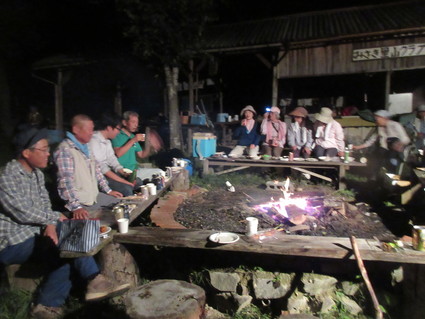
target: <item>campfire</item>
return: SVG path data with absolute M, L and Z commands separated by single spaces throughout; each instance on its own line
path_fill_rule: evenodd
M 286 222 L 288 221 L 294 224 L 301 224 L 305 222 L 308 217 L 317 217 L 323 212 L 323 196 L 315 197 L 302 196 L 295 197 L 293 192 L 290 191 L 291 187 L 291 183 L 288 177 L 285 182 L 274 181 L 275 187 L 270 188 L 280 189 L 282 193 L 282 197 L 279 197 L 276 201 L 272 196 L 270 201 L 253 206 L 255 210 L 263 214 L 266 214 L 274 219 L 278 222 Z

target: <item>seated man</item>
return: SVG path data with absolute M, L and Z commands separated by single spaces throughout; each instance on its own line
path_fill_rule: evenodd
M 161 169 L 142 169 L 138 168 L 138 163 L 137 158 L 145 158 L 149 156 L 151 151 L 151 146 L 157 151 L 162 147 L 157 139 L 158 138 L 151 138 L 147 144 L 147 147 L 143 150 L 138 142 L 145 141 L 145 134 L 136 133 L 139 126 L 139 116 L 136 112 L 130 111 L 126 111 L 123 115 L 123 120 L 122 122 L 123 126 L 120 132 L 112 141 L 112 145 L 120 163 L 123 167 L 132 170 L 137 170 L 137 176 L 140 179 L 150 178 L 152 174 L 161 172 Z M 141 181 L 137 180 L 136 186 L 141 185 Z
M 412 113 L 407 114 L 400 117 L 399 122 L 403 125 L 417 150 L 423 150 L 425 147 L 425 104 L 423 104 L 418 106 L 416 110 Z
M 58 169 L 58 191 L 60 196 L 66 203 L 65 207 L 73 213 L 73 217 L 79 219 L 85 219 L 89 217 L 88 210 L 95 210 L 103 206 L 110 206 L 118 202 L 122 194 L 116 191 L 111 190 L 98 164 L 89 148 L 88 144 L 93 134 L 94 125 L 92 120 L 86 115 L 75 115 L 71 121 L 71 132 L 66 132 L 66 138 L 59 145 L 54 154 L 54 160 Z M 103 193 L 99 193 L 99 188 Z
M 72 267 L 76 270 L 78 275 L 88 282 L 86 300 L 101 299 L 122 292 L 128 288 L 129 284 L 119 285 L 100 274 L 98 266 L 92 257 L 87 257 L 72 259 L 59 259 L 58 240 L 58 235 L 56 231 L 56 225 L 67 218 L 59 212 L 52 211 L 48 194 L 44 184 L 44 176 L 40 169 L 46 167 L 50 153 L 47 137 L 47 130 L 40 130 L 34 127 L 28 130 L 18 133 L 14 141 L 16 149 L 17 158 L 9 162 L 0 172 L 0 264 L 7 265 L 24 263 L 31 257 L 38 258 L 48 264 L 47 273 L 36 298 L 35 305 L 31 310 L 32 317 L 39 318 L 56 318 L 62 315 L 62 307 L 70 291 L 72 285 L 70 280 Z
M 104 113 L 96 123 L 95 128 L 96 126 L 97 131 L 95 131 L 92 138 L 89 143 L 94 155 L 95 159 L 99 162 L 102 173 L 104 174 L 111 188 L 121 193 L 125 196 L 129 196 L 133 195 L 133 190 L 136 184 L 136 181 L 132 182 L 127 181 L 124 177 L 128 177 L 129 174 L 125 173 L 122 166 L 118 161 L 111 144 L 111 139 L 115 138 L 121 128 L 121 118 L 115 114 Z

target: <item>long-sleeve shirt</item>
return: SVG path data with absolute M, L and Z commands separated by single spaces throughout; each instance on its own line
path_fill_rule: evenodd
M 52 210 L 48 193 L 45 187 L 44 175 L 39 169 L 35 169 L 31 172 L 26 171 L 20 163 L 16 160 L 12 160 L 1 170 L 0 175 L 0 250 L 10 245 L 16 245 L 40 233 L 40 227 L 52 224 L 56 224 L 60 217 L 60 213 Z
M 312 130 L 309 128 L 305 126 L 299 126 L 299 124 L 295 122 L 289 125 L 288 129 L 287 138 L 287 142 L 289 146 L 296 146 L 299 150 L 303 147 L 312 148 L 313 140 L 312 134 Z
M 117 172 L 124 168 L 119 162 L 115 154 L 110 140 L 105 138 L 100 131 L 96 131 L 93 135 L 89 143 L 89 145 L 97 162 L 99 163 L 101 171 L 104 174 L 111 170 Z
M 286 123 L 279 120 L 280 121 L 273 122 L 267 119 L 263 119 L 262 123 L 261 124 L 261 132 L 265 137 L 265 142 L 262 144 L 269 145 L 271 140 L 275 140 L 273 141 L 276 142 L 278 147 L 284 147 L 286 142 Z
M 58 191 L 61 198 L 67 202 L 65 206 L 69 211 L 74 211 L 82 207 L 77 194 L 74 177 L 75 167 L 74 159 L 70 151 L 70 148 L 74 148 L 82 153 L 88 166 L 92 165 L 91 162 L 96 160 L 92 157 L 88 157 L 69 139 L 65 139 L 58 147 L 54 154 L 54 160 L 58 169 Z M 99 189 L 103 192 L 108 194 L 111 190 L 107 181 L 101 171 L 99 164 L 96 161 L 95 170 L 95 177 L 98 183 Z
M 336 121 L 334 120 L 325 126 L 319 126 L 315 133 L 315 144 L 320 146 L 324 148 L 324 149 L 335 148 L 340 152 L 343 152 L 345 147 L 343 127 Z
M 387 138 L 394 137 L 399 139 L 404 146 L 410 143 L 410 139 L 402 125 L 399 123 L 391 120 L 390 119 L 385 127 L 378 127 L 377 133 L 374 134 L 363 144 L 367 147 L 371 146 L 375 142 L 379 139 L 379 144 L 383 149 L 388 149 Z
M 249 132 L 246 126 L 242 126 L 242 125 L 236 128 L 233 134 L 233 138 L 238 140 L 237 145 L 245 146 L 249 146 L 252 144 L 258 147 L 260 140 L 261 137 L 258 131 L 258 126 L 257 122 L 255 122 L 251 130 Z

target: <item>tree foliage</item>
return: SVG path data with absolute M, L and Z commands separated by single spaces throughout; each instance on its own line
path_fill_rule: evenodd
M 133 45 L 134 53 L 139 57 L 151 59 L 162 66 L 167 65 L 171 67 L 179 67 L 186 66 L 188 61 L 198 52 L 202 42 L 202 37 L 205 26 L 213 12 L 211 0 L 118 0 L 118 6 L 127 18 L 125 30 L 125 35 L 133 40 Z

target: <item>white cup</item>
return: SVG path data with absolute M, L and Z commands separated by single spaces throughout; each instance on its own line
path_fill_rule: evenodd
M 143 185 L 140 187 L 142 195 L 150 196 L 149 195 L 149 190 L 147 185 Z
M 251 236 L 257 233 L 258 229 L 258 219 L 254 217 L 248 217 L 246 218 L 247 224 L 247 233 L 245 233 L 249 236 Z
M 119 233 L 126 233 L 128 232 L 129 224 L 129 219 L 125 218 L 122 218 L 117 220 L 118 224 Z
M 155 195 L 157 194 L 157 190 L 156 185 L 152 183 L 148 183 L 147 186 L 149 191 L 149 195 Z

